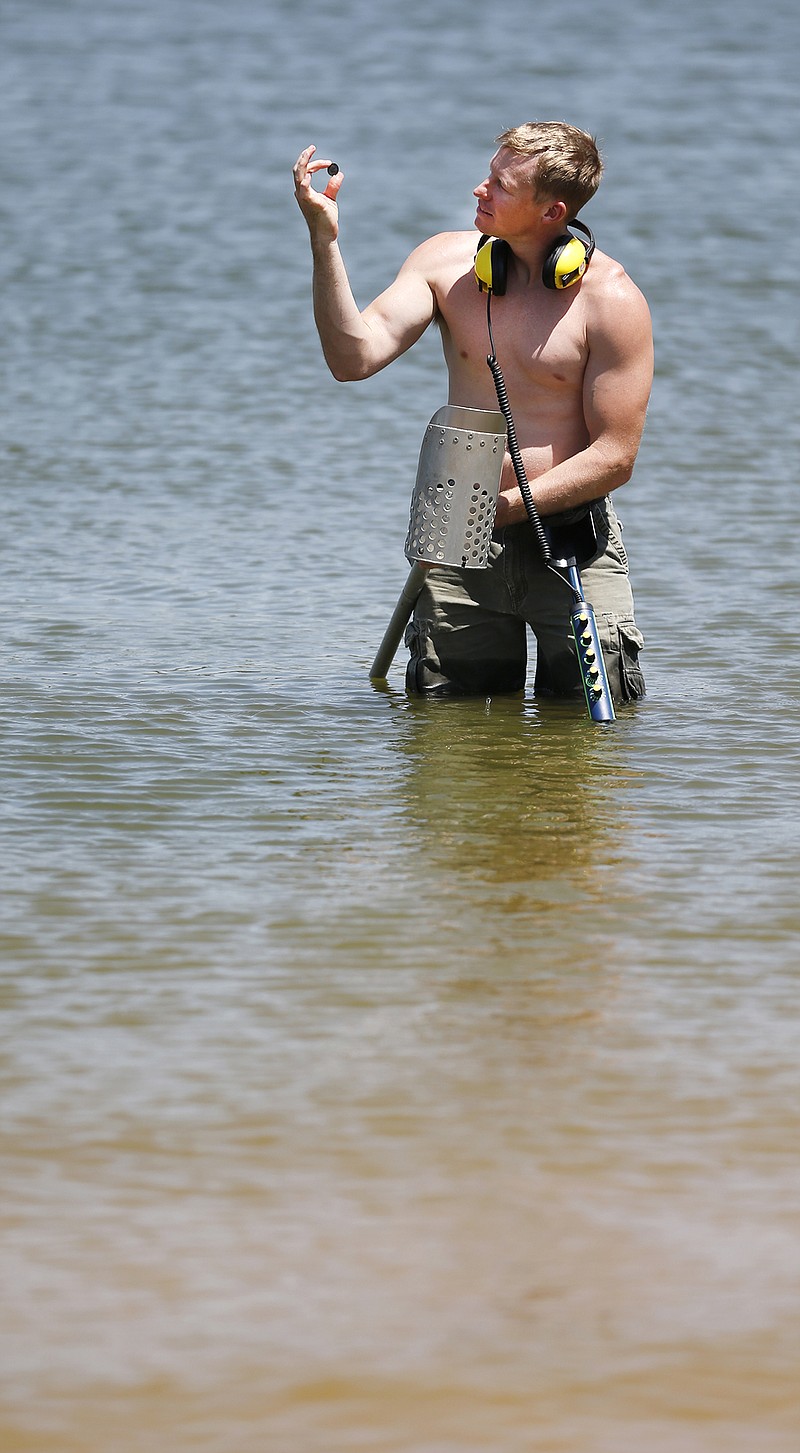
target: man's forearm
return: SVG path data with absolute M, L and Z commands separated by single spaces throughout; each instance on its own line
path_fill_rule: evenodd
M 312 241 L 313 275 L 313 312 L 325 359 L 333 376 L 340 381 L 347 381 L 365 376 L 368 371 L 367 353 L 371 335 L 356 304 L 337 242 L 333 240 Z
M 618 450 L 598 444 L 594 444 L 542 474 L 529 478 L 530 489 L 538 513 L 542 517 L 573 509 L 602 497 L 623 484 L 630 478 L 634 461 L 628 450 Z M 527 514 L 511 460 L 507 457 L 504 465 L 497 519 L 498 527 L 525 521 Z M 525 464 L 525 450 L 521 455 Z

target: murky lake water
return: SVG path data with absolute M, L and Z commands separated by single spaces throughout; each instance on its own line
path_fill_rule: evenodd
M 550 14 L 513 0 L 501 12 L 468 0 L 383 13 L 370 3 L 7 0 L 2 14 L 2 673 L 3 967 L 0 1440 L 3 1453 L 356 1453 L 753 1453 L 794 1453 L 800 1440 L 800 1125 L 798 681 L 797 324 L 789 210 L 800 25 L 796 6 L 573 0 Z M 308 242 L 291 194 L 291 161 L 312 140 L 345 168 L 344 251 L 364 303 L 425 234 L 471 223 L 472 193 L 503 125 L 561 115 L 600 134 L 608 175 L 588 215 L 602 247 L 621 259 L 652 302 L 659 366 L 636 479 L 618 497 L 633 565 L 649 697 L 602 730 L 577 707 L 520 700 L 409 702 L 399 658 L 383 691 L 366 674 L 407 570 L 401 551 L 420 439 L 446 388 L 435 336 L 367 385 L 340 387 L 325 375 L 310 315 Z

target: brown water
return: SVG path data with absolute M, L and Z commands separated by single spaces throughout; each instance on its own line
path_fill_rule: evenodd
M 794 8 L 575 6 L 540 22 L 539 38 L 499 54 L 494 16 L 469 3 L 385 18 L 364 7 L 226 5 L 117 4 L 10 4 L 3 49 L 7 242 L 2 260 L 6 534 L 2 550 L 2 1042 L 0 1046 L 0 1448 L 3 1453 L 400 1453 L 793 1453 L 800 1444 L 800 1257 L 798 909 L 800 696 L 796 665 L 796 371 L 794 326 L 771 218 L 754 204 L 777 187 L 796 74 Z M 405 575 L 402 546 L 419 440 L 445 393 L 435 339 L 364 388 L 341 389 L 324 376 L 310 321 L 305 241 L 287 189 L 288 166 L 304 141 L 326 139 L 349 173 L 348 254 L 364 295 L 382 285 L 418 235 L 462 222 L 490 140 L 511 114 L 568 114 L 603 133 L 610 171 L 591 223 L 652 297 L 659 373 L 638 474 L 621 501 L 645 634 L 649 696 L 608 728 L 592 727 L 579 707 L 512 700 L 415 704 L 404 697 L 400 658 L 384 691 L 369 685 L 367 670 Z M 431 141 L 459 126 L 452 166 L 429 185 Z M 708 213 L 725 287 L 709 285 Z M 687 177 L 708 203 L 687 216 Z M 528 8 L 514 0 L 515 35 L 527 34 Z

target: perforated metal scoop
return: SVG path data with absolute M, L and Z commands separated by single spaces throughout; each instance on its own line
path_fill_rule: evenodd
M 435 413 L 426 430 L 421 449 L 416 480 L 411 502 L 409 526 L 404 552 L 409 562 L 480 569 L 487 566 L 506 442 L 506 426 L 502 413 L 445 405 Z
M 424 436 L 412 499 L 405 553 L 412 567 L 370 670 L 372 680 L 384 680 L 425 581 L 425 565 L 445 565 L 475 569 L 486 568 L 506 444 L 506 426 L 503 413 L 445 405 L 434 414 Z

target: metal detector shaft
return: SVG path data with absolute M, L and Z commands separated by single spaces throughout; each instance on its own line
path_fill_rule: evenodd
M 385 680 L 425 581 L 426 569 L 420 564 L 415 562 L 412 566 L 370 670 L 370 680 Z
M 587 707 L 592 721 L 603 723 L 616 720 L 593 608 L 585 599 L 576 557 L 554 559 L 547 533 L 538 514 L 531 492 L 517 438 L 502 370 L 495 356 L 491 325 L 491 288 L 487 300 L 487 322 L 492 352 L 486 360 L 493 377 L 499 405 L 507 426 L 508 449 L 529 521 L 534 531 L 544 563 L 570 587 L 574 597 L 570 620 Z

